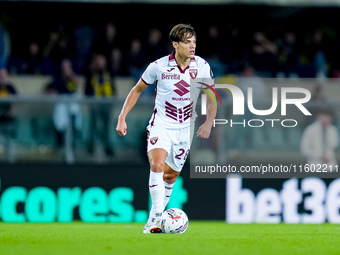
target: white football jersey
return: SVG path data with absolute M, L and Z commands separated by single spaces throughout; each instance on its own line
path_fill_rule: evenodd
M 155 101 L 155 106 L 154 111 L 149 123 L 152 126 L 161 126 L 172 129 L 178 129 L 188 127 L 190 124 L 190 117 L 196 115 L 194 108 L 198 95 L 194 98 L 190 98 L 190 79 L 203 78 L 212 78 L 212 73 L 209 65 L 205 60 L 198 56 L 192 58 L 188 67 L 183 71 L 177 64 L 174 52 L 171 54 L 161 58 L 151 63 L 144 72 L 141 78 L 146 84 L 150 85 L 155 83 L 156 88 Z

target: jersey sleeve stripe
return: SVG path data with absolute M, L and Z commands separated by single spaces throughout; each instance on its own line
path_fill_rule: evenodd
M 151 83 L 147 83 L 142 77 L 140 78 L 146 85 L 150 86 L 148 85 L 153 85 Z

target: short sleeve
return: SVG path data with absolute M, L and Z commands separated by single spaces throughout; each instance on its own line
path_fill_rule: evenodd
M 212 72 L 209 63 L 205 61 L 201 69 L 201 74 L 202 82 L 210 85 L 214 85 L 213 73 Z
M 156 62 L 152 62 L 154 63 L 150 63 L 149 65 L 146 69 L 142 75 L 141 79 L 148 85 L 154 84 L 157 79 L 157 74 L 158 66 Z
M 209 62 L 205 62 L 202 68 L 202 77 L 205 78 L 209 78 L 213 79 L 213 74 L 209 64 L 207 63 Z

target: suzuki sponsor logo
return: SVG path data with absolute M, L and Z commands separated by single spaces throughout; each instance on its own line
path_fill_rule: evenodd
M 189 88 L 190 86 L 190 84 L 189 84 L 183 80 L 182 80 L 178 82 L 173 85 L 178 89 L 176 89 L 173 91 L 178 94 L 180 97 L 181 95 L 181 97 L 190 92 L 190 90 L 186 88 Z

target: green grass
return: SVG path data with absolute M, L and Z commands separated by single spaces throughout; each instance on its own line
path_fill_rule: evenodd
M 158 254 L 226 254 L 276 254 L 340 254 L 340 225 L 323 224 L 319 225 L 290 225 L 280 224 L 276 225 L 256 224 L 247 225 L 227 224 L 223 222 L 208 222 L 190 221 L 188 231 L 182 235 L 152 234 L 146 235 L 142 233 L 143 224 L 115 224 L 111 223 L 103 224 L 87 224 L 79 222 L 68 224 L 57 223 L 49 224 L 35 224 L 31 223 L 19 224 L 12 224 L 0 223 L 0 254 L 30 255 L 67 254 Z

